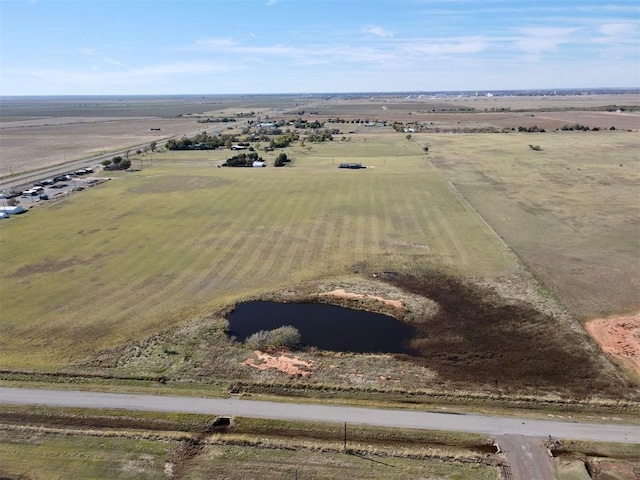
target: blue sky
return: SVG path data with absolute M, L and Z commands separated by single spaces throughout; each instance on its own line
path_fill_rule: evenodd
M 169 0 L 0 0 L 0 95 L 76 95 L 361 92 L 618 87 L 640 87 L 640 3 L 636 0 L 582 0 L 578 1 L 516 0 Z

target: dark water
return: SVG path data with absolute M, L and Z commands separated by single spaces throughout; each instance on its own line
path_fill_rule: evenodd
M 260 330 L 270 330 L 287 325 L 291 325 L 298 329 L 301 335 L 303 344 L 325 350 L 361 353 L 411 353 L 408 344 L 415 334 L 414 328 L 385 315 L 331 305 L 308 303 L 284 303 L 261 301 L 239 303 L 228 317 L 230 324 L 230 335 L 243 342 L 247 337 Z

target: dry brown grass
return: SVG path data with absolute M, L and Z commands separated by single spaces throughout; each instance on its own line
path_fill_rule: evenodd
M 5 160 L 0 165 L 0 177 L 85 158 L 90 165 L 92 157 L 134 146 L 146 146 L 155 140 L 160 147 L 163 139 L 174 135 L 192 132 L 199 127 L 194 120 L 179 118 L 166 119 L 162 118 L 67 118 L 9 122 L 0 123 L 0 149 Z M 161 131 L 151 131 L 150 128 L 161 128 Z M 135 158 L 135 147 L 132 152 Z
M 438 165 L 461 193 L 544 284 L 575 314 L 582 319 L 632 311 L 639 307 L 640 265 L 637 260 L 640 249 L 639 211 L 637 199 L 637 186 L 640 181 L 640 166 L 637 148 L 640 136 L 637 132 L 558 132 L 539 134 L 466 135 L 463 141 L 456 135 L 423 136 L 431 142 L 432 161 Z M 541 145 L 542 151 L 532 151 L 526 145 L 534 142 Z

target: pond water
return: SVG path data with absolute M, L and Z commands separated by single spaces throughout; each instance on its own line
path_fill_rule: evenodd
M 415 328 L 386 315 L 351 309 L 333 305 L 314 303 L 282 303 L 266 301 L 253 301 L 238 304 L 233 312 L 228 316 L 230 336 L 242 341 L 259 330 L 271 330 L 282 326 L 291 325 L 298 329 L 301 335 L 303 344 L 325 350 L 361 353 L 411 353 L 408 344 L 415 334 Z

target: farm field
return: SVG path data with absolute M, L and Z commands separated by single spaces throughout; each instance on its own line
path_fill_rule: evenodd
M 53 367 L 80 360 L 104 348 L 183 322 L 241 297 L 286 287 L 305 280 L 342 275 L 360 260 L 386 266 L 406 255 L 470 273 L 496 275 L 515 269 L 515 259 L 475 214 L 454 194 L 445 180 L 414 143 L 382 137 L 375 140 L 317 146 L 292 152 L 296 167 L 280 169 L 218 169 L 214 158 L 223 159 L 227 152 L 191 152 L 154 155 L 153 166 L 140 172 L 125 175 L 62 202 L 30 211 L 28 215 L 3 225 L 3 248 L 14 252 L 2 271 L 3 307 L 3 363 L 9 366 Z M 359 171 L 341 171 L 335 166 L 343 159 L 362 160 L 371 168 Z
M 62 164 L 75 160 L 87 159 L 88 164 L 95 157 L 127 148 L 131 146 L 145 146 L 154 141 L 158 142 L 174 135 L 196 131 L 199 127 L 194 120 L 182 118 L 167 119 L 163 118 L 88 118 L 67 117 L 48 120 L 35 120 L 0 123 L 0 146 L 4 159 L 0 168 L 0 175 L 10 175 L 34 170 L 41 167 Z M 151 127 L 162 129 L 152 131 Z
M 549 132 L 544 134 L 468 135 L 462 139 L 451 136 L 427 137 L 432 145 L 433 159 L 461 193 L 478 211 L 523 261 L 561 301 L 583 320 L 599 316 L 636 311 L 640 306 L 640 264 L 637 259 L 640 249 L 640 229 L 637 185 L 640 180 L 640 159 L 638 155 L 639 132 Z M 528 144 L 540 145 L 541 151 L 530 150 Z
M 178 380 L 216 377 L 247 382 L 277 381 L 274 372 L 255 372 L 241 364 L 252 354 L 219 334 L 225 329 L 218 315 L 238 301 L 267 296 L 305 300 L 311 295 L 339 287 L 352 291 L 399 295 L 416 307 L 404 316 L 419 330 L 412 344 L 420 356 L 396 362 L 391 356 L 347 356 L 334 371 L 336 359 L 304 353 L 318 367 L 311 383 L 337 385 L 361 384 L 383 388 L 420 389 L 429 384 L 441 388 L 504 388 L 515 391 L 568 391 L 582 395 L 596 387 L 604 392 L 621 393 L 621 377 L 575 328 L 570 316 L 540 294 L 543 290 L 523 270 L 516 257 L 460 195 L 422 149 L 422 142 L 396 133 L 353 136 L 352 140 L 292 147 L 293 167 L 254 169 L 219 168 L 229 151 L 176 151 L 153 155 L 153 163 L 140 172 L 118 172 L 111 181 L 47 206 L 39 207 L 3 226 L 3 247 L 12 252 L 3 269 L 2 354 L 4 368 L 54 369 L 72 366 L 161 375 Z M 348 170 L 336 168 L 341 161 L 362 162 L 366 169 Z M 433 137 L 432 151 L 448 140 L 465 137 Z M 522 350 L 522 343 L 539 345 L 536 349 Z M 558 370 L 557 364 L 572 365 L 574 370 Z M 271 163 L 277 153 L 266 152 L 266 160 Z M 480 286 L 466 284 L 472 276 Z M 423 305 L 435 301 L 437 308 Z
M 344 130 L 332 142 L 295 144 L 285 150 L 264 151 L 267 142 L 253 144 L 270 166 L 281 151 L 294 161 L 284 168 L 222 168 L 231 151 L 162 151 L 143 156 L 142 171 L 108 172 L 110 180 L 0 222 L 0 301 L 0 381 L 58 383 L 61 388 L 127 389 L 146 388 L 200 395 L 253 395 L 266 398 L 298 397 L 329 402 L 384 403 L 415 408 L 520 409 L 544 415 L 634 418 L 640 393 L 632 371 L 627 376 L 588 336 L 578 321 L 637 310 L 640 285 L 637 189 L 639 177 L 637 112 L 543 110 L 546 98 L 369 101 L 307 100 L 307 119 L 380 114 L 385 121 L 434 121 L 425 132 L 406 135 L 386 126 L 329 125 Z M 478 464 L 450 461 L 470 455 L 464 448 L 444 449 L 445 460 L 429 461 L 440 439 L 398 440 L 399 431 L 379 434 L 391 441 L 373 442 L 371 431 L 357 431 L 362 456 L 342 454 L 340 441 L 311 438 L 326 433 L 327 426 L 282 426 L 243 418 L 227 438 L 201 433 L 208 419 L 180 418 L 164 432 L 168 419 L 143 415 L 128 424 L 130 414 L 19 410 L 5 409 L 0 434 L 0 475 L 128 477 L 232 478 L 302 476 L 335 477 L 337 468 L 355 478 L 402 478 L 424 475 L 442 478 L 500 478 L 492 455 Z M 219 124 L 196 124 L 199 118 L 254 111 L 285 119 L 294 116 L 298 98 L 198 99 L 182 107 L 171 102 L 84 106 L 79 116 L 66 116 L 70 105 L 48 105 L 50 118 L 31 107 L 0 122 L 0 148 L 8 147 L 31 170 L 59 160 L 63 145 L 74 144 L 67 158 L 144 144 L 166 134 L 217 128 Z M 415 327 L 414 355 L 360 354 L 316 350 L 259 352 L 229 339 L 226 315 L 239 300 L 324 301 L 389 314 Z M 564 479 L 581 471 L 583 452 L 598 451 L 591 445 L 567 449 L 556 463 Z M 637 103 L 637 96 L 566 98 L 570 108 Z M 531 108 L 536 112 L 433 113 L 438 107 Z M 547 133 L 462 133 L 464 129 L 515 128 L 521 125 L 547 127 Z M 617 131 L 579 132 L 551 131 L 569 122 L 596 126 L 616 125 Z M 637 463 L 637 452 L 610 453 L 631 463 L 619 466 L 629 472 Z M 340 162 L 362 162 L 366 170 L 337 169 Z M 300 429 L 294 445 L 286 428 Z M 304 376 L 286 368 L 305 364 Z
M 0 177 L 17 174 L 48 166 L 57 165 L 85 158 L 89 162 L 95 157 L 129 148 L 136 148 L 177 135 L 190 134 L 200 130 L 222 128 L 222 124 L 199 124 L 196 120 L 210 116 L 225 116 L 234 117 L 238 113 L 255 111 L 258 115 L 273 108 L 295 106 L 297 98 L 292 96 L 265 97 L 248 95 L 244 96 L 211 95 L 207 96 L 184 96 L 62 97 L 0 97 L 0 149 L 4 158 L 0 165 Z

